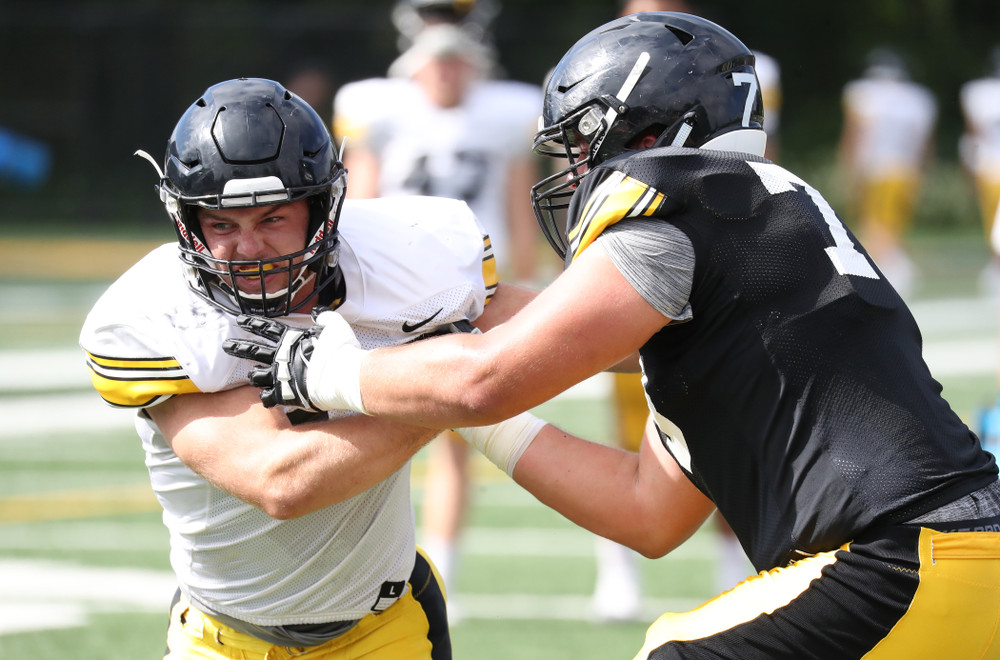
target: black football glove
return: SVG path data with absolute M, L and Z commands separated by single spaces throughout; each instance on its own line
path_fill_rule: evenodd
M 315 338 L 323 331 L 323 326 L 313 326 L 305 330 L 301 330 L 272 319 L 241 314 L 236 320 L 239 327 L 270 342 L 266 343 L 250 340 L 228 339 L 223 342 L 222 348 L 226 353 L 235 357 L 248 359 L 263 363 L 249 371 L 250 384 L 261 389 L 260 398 L 266 408 L 283 405 L 313 412 L 319 412 L 308 396 L 306 384 L 306 374 L 313 351 Z

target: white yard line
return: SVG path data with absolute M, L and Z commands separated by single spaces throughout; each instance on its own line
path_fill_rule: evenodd
M 40 560 L 2 559 L 0 563 L 0 582 L 3 586 L 4 599 L 0 604 L 0 635 L 35 630 L 86 626 L 88 614 L 96 611 L 139 612 L 163 613 L 165 618 L 176 586 L 176 581 L 171 573 L 160 571 L 90 567 L 64 562 Z
M 27 396 L 0 396 L 0 447 L 4 441 L 14 441 L 23 438 L 55 433 L 66 434 L 133 429 L 134 411 L 113 408 L 104 403 L 93 390 L 76 393 L 42 394 Z

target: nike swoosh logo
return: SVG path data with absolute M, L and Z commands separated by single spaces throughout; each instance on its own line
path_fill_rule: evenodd
M 403 323 L 402 328 L 403 332 L 407 333 L 412 332 L 424 326 L 433 320 L 443 311 L 443 307 L 442 307 L 429 317 L 421 321 L 414 324 L 410 324 L 406 322 Z

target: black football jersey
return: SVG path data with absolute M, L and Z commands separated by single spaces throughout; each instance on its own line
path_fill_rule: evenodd
M 731 525 L 758 570 L 769 569 L 808 554 L 835 549 L 871 526 L 904 522 L 996 480 L 997 463 L 945 401 L 922 356 L 920 332 L 908 308 L 822 196 L 802 180 L 774 163 L 751 155 L 676 148 L 661 148 L 630 153 L 609 161 L 592 171 L 571 201 L 570 261 L 608 226 L 638 216 L 662 218 L 687 234 L 695 250 L 691 322 L 667 325 L 640 349 L 643 379 L 664 444 L 693 481 L 714 502 Z

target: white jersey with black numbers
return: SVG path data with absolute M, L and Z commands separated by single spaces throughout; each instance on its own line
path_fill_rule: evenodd
M 507 211 L 507 173 L 512 162 L 531 157 L 531 146 L 542 104 L 540 87 L 522 82 L 489 80 L 474 83 L 462 104 L 454 108 L 441 108 L 431 103 L 415 82 L 408 79 L 376 78 L 346 84 L 338 93 L 335 103 L 335 133 L 347 139 L 347 148 L 359 143 L 373 153 L 379 161 L 378 196 L 433 195 L 466 201 L 489 234 L 500 263 L 510 263 Z
M 151 252 L 113 284 L 93 307 L 79 338 L 87 357 L 94 386 L 110 405 L 137 409 L 135 424 L 146 453 L 146 464 L 170 534 L 170 561 L 184 592 L 201 608 L 260 626 L 277 626 L 354 620 L 389 606 L 403 594 L 414 563 L 415 545 L 408 463 L 377 485 L 352 498 L 295 519 L 278 520 L 210 484 L 181 461 L 143 410 L 176 394 L 221 391 L 249 384 L 246 376 L 255 363 L 229 356 L 220 347 L 227 338 L 256 339 L 236 326 L 234 316 L 210 304 L 190 289 L 177 244 L 167 244 Z M 445 199 L 412 198 L 392 200 L 346 200 L 340 220 L 341 260 L 348 297 L 340 309 L 366 349 L 404 343 L 443 324 L 478 317 L 496 286 L 495 267 L 485 234 L 465 203 Z M 302 326 L 312 324 L 308 315 L 293 315 L 280 320 Z

